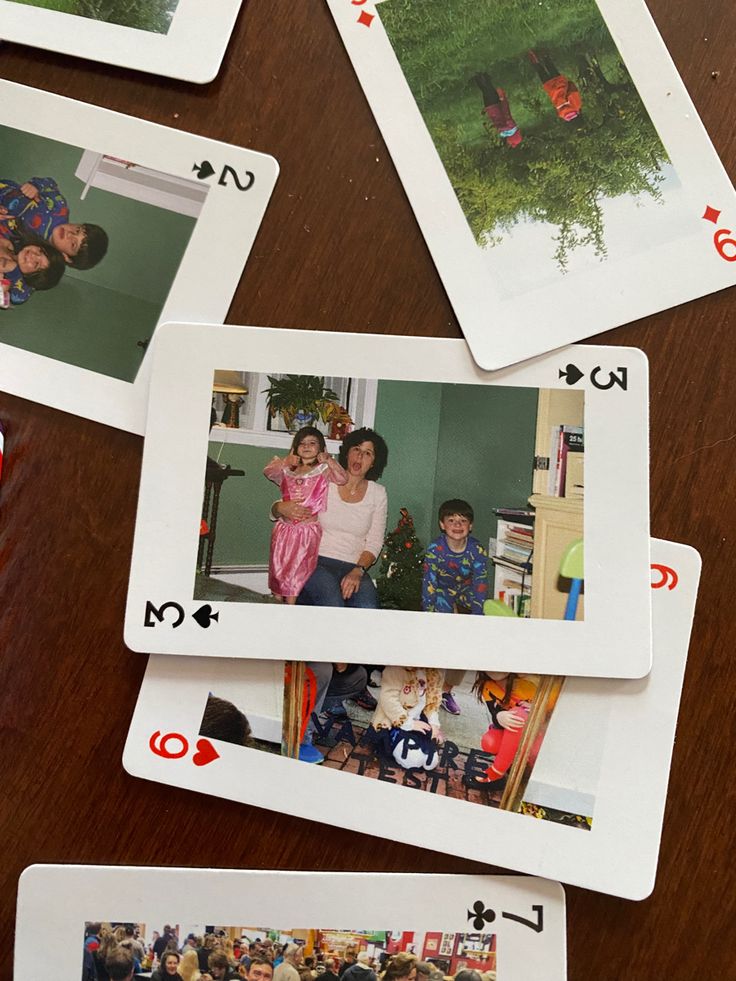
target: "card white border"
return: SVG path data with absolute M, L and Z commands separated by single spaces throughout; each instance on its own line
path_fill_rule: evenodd
M 239 11 L 243 0 L 220 0 L 206 5 L 202 0 L 180 0 L 168 34 L 164 35 L 104 22 L 81 16 L 16 3 L 11 0 L 0 0 L 0 28 L 3 39 L 95 61 L 202 84 L 212 81 L 217 75 Z
M 55 981 L 79 981 L 85 922 L 116 921 L 156 923 L 206 922 L 227 925 L 256 925 L 287 929 L 340 929 L 351 923 L 357 929 L 474 933 L 467 912 L 479 898 L 497 913 L 495 921 L 481 931 L 497 935 L 499 981 L 564 981 L 566 977 L 566 914 L 564 889 L 557 883 L 528 877 L 477 875 L 428 875 L 391 873 L 243 871 L 207 869 L 37 865 L 25 869 L 19 883 L 15 952 L 15 976 L 21 979 L 47 977 L 49 950 L 54 950 Z M 503 910 L 535 919 L 531 906 L 542 904 L 544 928 L 541 934 L 501 916 Z M 44 943 L 38 943 L 38 924 L 44 924 Z
M 654 591 L 654 660 L 650 677 L 635 681 L 603 679 L 572 679 L 568 682 L 605 699 L 606 736 L 591 830 L 583 830 L 363 777 L 217 741 L 220 760 L 198 770 L 188 759 L 170 761 L 149 752 L 150 730 L 177 731 L 196 741 L 200 715 L 210 690 L 226 698 L 227 662 L 154 656 L 150 658 L 124 751 L 123 766 L 131 775 L 426 848 L 550 878 L 633 900 L 645 899 L 654 887 L 674 736 L 700 572 L 700 555 L 688 546 L 653 539 L 652 561 L 676 570 L 680 585 L 671 591 L 665 587 Z M 564 693 L 556 711 L 564 708 Z
M 213 324 L 224 321 L 280 170 L 274 157 L 169 128 L 0 79 L 0 124 L 76 147 L 127 159 L 165 173 L 191 180 L 193 164 L 207 157 L 218 174 L 226 163 L 242 173 L 249 170 L 257 177 L 249 192 L 217 187 L 215 175 L 207 182 L 210 189 L 158 322 L 180 319 Z M 47 405 L 140 435 L 144 430 L 151 361 L 149 350 L 133 384 L 2 343 L 0 323 L 0 389 L 20 397 L 36 399 L 41 386 Z M 202 263 L 213 249 L 217 251 L 218 262 L 207 262 L 207 289 L 202 288 Z M 12 317 L 12 309 L 0 315 Z M 19 181 L 32 175 L 19 175 Z
M 381 662 L 447 667 L 448 651 L 457 651 L 457 667 L 483 669 L 490 646 L 499 670 L 613 677 L 642 677 L 651 666 L 651 604 L 649 590 L 648 408 L 647 360 L 639 350 L 588 346 L 573 347 L 491 376 L 478 370 L 464 341 L 226 326 L 215 332 L 197 325 L 166 325 L 159 329 L 154 342 L 152 382 L 125 628 L 126 644 L 137 651 L 175 654 L 282 658 L 284 646 L 259 641 L 277 633 L 284 645 L 293 644 L 304 660 L 324 660 L 324 638 L 350 630 L 350 661 L 373 663 L 379 650 Z M 221 617 L 205 631 L 189 615 L 176 630 L 167 625 L 143 626 L 147 600 L 157 606 L 174 599 L 190 614 L 203 604 L 192 597 L 199 529 L 213 376 L 215 368 L 505 386 L 565 388 L 558 371 L 572 360 L 587 377 L 595 367 L 628 366 L 628 392 L 616 388 L 602 393 L 585 381 L 586 493 L 584 508 L 586 592 L 585 621 L 437 616 L 420 613 L 211 602 Z M 400 467 L 401 461 L 390 456 L 389 466 Z M 176 485 L 176 497 L 162 490 Z M 175 416 L 179 438 L 170 429 Z M 397 516 L 389 513 L 388 528 Z
M 384 138 L 468 344 L 481 367 L 494 370 L 736 284 L 735 265 L 720 258 L 713 247 L 714 226 L 701 218 L 707 204 L 725 211 L 721 224 L 733 229 L 736 218 L 736 193 L 715 151 L 643 0 L 597 0 L 598 6 L 668 152 L 692 208 L 692 233 L 656 249 L 562 279 L 558 284 L 503 300 L 497 292 L 448 177 L 380 19 L 380 0 L 356 7 L 348 0 L 326 0 Z M 377 14 L 369 29 L 356 23 L 359 11 Z

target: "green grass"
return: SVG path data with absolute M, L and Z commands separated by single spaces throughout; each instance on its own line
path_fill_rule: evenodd
M 590 247 L 599 258 L 605 258 L 606 248 L 600 200 L 624 195 L 660 197 L 661 165 L 669 160 L 594 0 L 387 0 L 377 9 L 469 224 L 480 244 L 499 244 L 517 222 L 528 219 L 556 224 L 559 247 L 554 259 L 564 272 L 571 250 Z M 580 126 L 571 126 L 559 120 L 527 55 L 530 49 L 547 49 L 559 71 L 575 82 L 582 92 L 583 114 Z M 495 86 L 506 90 L 511 110 L 524 138 L 521 147 L 510 150 L 483 117 L 480 89 L 470 80 L 477 72 L 488 72 Z M 598 74 L 585 71 L 592 61 L 599 66 Z
M 91 19 L 156 33 L 167 33 L 179 0 L 11 0 L 13 2 L 85 17 Z

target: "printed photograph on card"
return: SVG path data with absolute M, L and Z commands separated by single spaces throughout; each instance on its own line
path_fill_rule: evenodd
M 225 369 L 214 372 L 210 431 L 194 593 L 196 599 L 485 616 L 511 616 L 577 620 L 584 619 L 583 577 L 572 575 L 576 554 L 582 564 L 584 515 L 584 392 L 531 388 L 234 371 Z M 545 520 L 545 507 L 565 513 L 566 527 L 545 550 L 535 549 L 535 525 Z M 559 576 L 546 572 L 559 567 L 567 563 Z
M 564 0 L 554 5 L 525 0 L 502 4 L 487 0 L 379 0 L 355 8 L 347 0 L 327 0 L 403 182 L 471 349 L 482 368 L 493 369 L 734 283 L 728 225 L 716 239 L 721 211 L 736 211 L 736 197 L 641 0 Z M 677 281 L 661 288 L 659 268 L 677 266 Z M 611 297 L 605 305 L 598 302 L 603 287 Z
M 491 377 L 477 370 L 463 342 L 230 327 L 165 326 L 158 332 L 126 620 L 126 641 L 135 651 L 284 659 L 287 648 L 297 644 L 303 659 L 325 660 L 350 639 L 344 661 L 485 669 L 490 645 L 500 670 L 641 677 L 648 670 L 651 655 L 648 539 L 636 534 L 648 529 L 646 363 L 639 351 L 576 347 Z M 284 644 L 253 645 L 261 631 Z M 162 490 L 177 479 L 176 503 Z M 627 605 L 627 618 L 616 615 L 617 602 Z M 172 439 L 171 418 L 179 421 Z
M 240 872 L 224 870 L 34 866 L 24 872 L 19 887 L 16 975 L 37 977 L 38 952 L 26 940 L 40 914 L 66 886 L 66 900 L 53 918 L 52 932 L 64 924 L 63 942 L 56 954 L 55 977 L 61 981 L 164 979 L 187 981 L 294 981 L 330 981 L 347 976 L 346 981 L 563 981 L 565 975 L 565 896 L 560 884 L 521 877 L 336 873 Z M 339 916 L 335 912 L 335 895 L 341 895 Z
M 0 126 L 5 174 L 0 177 L 0 258 L 2 262 L 0 339 L 5 344 L 131 383 L 135 380 L 210 189 L 195 178 L 179 178 L 110 155 L 48 139 L 6 126 Z
M 273 743 L 273 728 L 260 722 L 263 707 L 256 706 L 253 726 L 245 711 L 254 701 L 245 697 L 239 706 L 227 688 L 209 694 L 199 732 L 201 736 L 280 754 L 299 761 L 448 798 L 552 820 L 587 830 L 593 824 L 594 795 L 576 798 L 574 807 L 539 809 L 524 797 L 563 685 L 563 678 L 488 671 L 468 672 L 461 670 L 293 661 L 286 664 L 280 743 Z
M 199 0 L 0 0 L 0 17 L 4 39 L 70 55 L 199 83 L 210 82 L 217 75 L 242 0 L 220 0 L 216 5 L 205 10 Z
M 161 34 L 168 34 L 180 0 L 132 0 L 55 0 L 10 0 L 16 3 L 92 19 L 98 21 Z
M 9 392 L 131 431 L 142 432 L 148 383 L 148 348 L 157 325 L 186 311 L 188 318 L 216 323 L 224 319 L 277 176 L 277 164 L 272 158 L 7 82 L 0 82 L 0 139 L 3 149 L 0 183 L 0 385 Z
M 700 569 L 700 557 L 689 547 L 652 539 L 651 594 L 654 616 L 654 657 L 651 673 L 644 679 L 578 678 L 503 671 L 495 666 L 473 671 L 349 662 L 150 656 L 122 759 L 127 773 L 149 780 L 430 849 L 633 899 L 648 897 L 654 885 L 677 717 Z M 353 653 L 355 633 L 349 630 L 331 655 Z M 267 643 L 278 647 L 281 639 L 274 630 Z

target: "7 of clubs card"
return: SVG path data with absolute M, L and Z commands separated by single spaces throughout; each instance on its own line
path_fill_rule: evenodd
M 642 0 L 523 0 L 512 4 L 478 0 L 326 0 L 396 166 L 461 327 L 476 360 L 485 369 L 494 370 L 736 283 L 736 195 Z
M 89 972 L 89 964 L 105 969 L 106 957 L 115 958 L 115 977 L 124 977 L 128 964 L 134 978 L 150 978 L 153 966 L 162 968 L 153 977 L 189 975 L 189 964 L 214 978 L 237 977 L 249 981 L 272 981 L 281 951 L 309 958 L 333 972 L 360 957 L 374 978 L 393 962 L 387 978 L 405 981 L 418 958 L 430 963 L 436 981 L 469 970 L 485 972 L 482 977 L 499 981 L 563 981 L 567 977 L 565 894 L 560 884 L 534 878 L 482 875 L 440 875 L 204 870 L 195 869 L 35 865 L 25 870 L 19 884 L 15 953 L 15 978 L 41 978 L 48 974 L 48 949 L 54 949 L 54 981 L 70 981 L 111 975 Z M 112 952 L 100 942 L 111 927 L 123 926 L 124 937 Z M 175 968 L 168 970 L 167 953 L 176 943 Z M 38 924 L 44 924 L 44 944 L 38 944 Z

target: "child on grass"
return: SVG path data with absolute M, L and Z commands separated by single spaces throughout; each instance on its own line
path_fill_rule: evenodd
M 327 454 L 324 435 L 312 425 L 299 430 L 294 437 L 289 454 L 283 459 L 275 456 L 264 469 L 264 475 L 280 486 L 282 500 L 296 500 L 312 511 L 313 519 L 298 522 L 277 518 L 272 531 L 269 565 L 269 587 L 275 598 L 290 605 L 294 604 L 304 585 L 316 568 L 322 531 L 317 515 L 326 510 L 328 486 L 331 481 L 339 486 L 347 483 L 349 477 L 341 465 Z
M 488 554 L 479 541 L 470 535 L 473 525 L 474 513 L 470 503 L 460 499 L 451 499 L 441 504 L 439 511 L 439 523 L 442 534 L 429 545 L 425 554 L 422 589 L 422 609 L 426 612 L 483 614 L 483 605 L 488 593 L 487 570 Z
M 505 141 L 507 145 L 513 148 L 519 146 L 522 142 L 523 138 L 518 126 L 511 114 L 508 99 L 504 90 L 495 86 L 487 73 L 481 72 L 474 75 L 472 81 L 480 88 L 483 100 L 482 114 L 486 116 L 497 132 Z
M 561 120 L 568 123 L 581 120 L 582 114 L 582 101 L 579 89 L 568 77 L 560 73 L 550 57 L 549 53 L 540 49 L 539 51 L 529 50 L 529 59 L 538 74 L 543 87 L 547 95 Z

